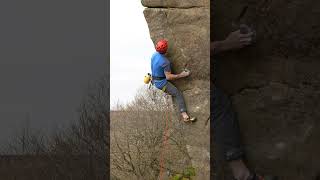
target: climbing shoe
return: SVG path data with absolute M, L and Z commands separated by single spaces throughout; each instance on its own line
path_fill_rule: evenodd
M 198 119 L 195 117 L 190 117 L 186 118 L 183 118 L 183 121 L 186 123 L 192 122 L 191 123 L 196 121 Z

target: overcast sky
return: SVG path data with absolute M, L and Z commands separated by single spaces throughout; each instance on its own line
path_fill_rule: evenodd
M 151 41 L 147 24 L 143 14 L 144 7 L 142 5 L 140 0 L 111 0 L 110 3 L 111 7 L 110 20 L 110 34 L 111 54 L 110 67 L 111 75 L 110 79 L 111 95 L 110 99 L 111 107 L 115 105 L 118 101 L 121 103 L 126 103 L 132 100 L 137 91 L 141 86 L 145 86 L 143 82 L 143 78 L 150 70 L 150 59 L 154 50 L 152 41 Z
M 56 0 L 52 1 L 30 0 L 1 0 L 0 5 L 0 77 L 0 145 L 6 142 L 9 138 L 20 130 L 28 115 L 31 128 L 39 128 L 48 133 L 56 127 L 64 127 L 71 121 L 77 119 L 77 109 L 86 93 L 88 83 L 92 82 L 101 77 L 107 70 L 106 44 L 107 24 L 105 1 L 99 0 L 92 1 L 84 0 Z

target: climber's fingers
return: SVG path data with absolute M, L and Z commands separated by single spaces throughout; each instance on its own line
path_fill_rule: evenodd
M 248 44 L 249 43 L 250 44 L 252 40 L 252 38 L 250 37 L 248 38 L 241 38 L 240 41 L 242 44 Z
M 240 39 L 247 38 L 251 38 L 252 37 L 254 33 L 252 32 L 248 32 L 250 33 L 242 34 L 238 35 L 240 36 Z

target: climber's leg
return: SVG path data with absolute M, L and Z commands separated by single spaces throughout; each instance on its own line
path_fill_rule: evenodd
M 235 113 L 232 109 L 231 100 L 219 89 L 214 86 L 211 96 L 211 100 L 212 104 L 211 109 L 212 126 L 213 134 L 214 141 L 216 145 L 215 148 L 216 149 L 215 154 L 218 161 L 222 159 L 226 160 L 229 164 L 233 172 L 234 177 L 241 179 L 241 177 L 248 177 L 250 173 L 248 169 L 245 165 L 242 160 L 244 152 L 240 139 L 240 134 L 239 125 Z
M 174 99 L 178 105 L 179 109 L 180 113 L 185 112 L 187 111 L 184 99 L 182 94 L 172 83 L 168 82 L 166 85 L 165 92 L 169 94 L 174 97 Z
M 214 87 L 213 92 L 211 111 L 212 118 L 213 132 L 215 142 L 222 148 L 224 153 L 223 155 L 226 160 L 229 161 L 242 158 L 243 154 L 244 154 L 242 146 L 240 139 L 240 134 L 239 125 L 234 112 L 231 106 L 231 102 L 227 96 L 218 88 Z
M 275 176 L 261 176 L 255 173 L 250 172 L 243 160 L 244 151 L 240 139 L 240 134 L 239 125 L 234 112 L 232 108 L 230 99 L 218 88 L 214 87 L 211 96 L 211 103 L 212 101 L 211 111 L 213 138 L 216 145 L 214 149 L 217 160 L 222 159 L 226 160 L 231 168 L 234 177 L 238 180 L 275 180 L 278 178 Z M 221 167 L 221 164 L 217 165 Z
M 172 83 L 168 82 L 166 85 L 165 92 L 173 96 L 176 103 L 178 104 L 179 110 L 183 118 L 184 119 L 193 120 L 192 117 L 191 119 L 187 113 L 186 105 L 184 99 L 184 98 L 182 94 Z

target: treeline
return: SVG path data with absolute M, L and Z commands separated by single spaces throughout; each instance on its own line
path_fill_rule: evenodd
M 53 176 L 47 178 L 60 180 L 67 179 L 93 179 L 106 179 L 108 162 L 109 132 L 108 126 L 109 120 L 109 91 L 106 76 L 88 86 L 88 94 L 83 100 L 78 110 L 79 112 L 79 119 L 68 127 L 62 130 L 58 131 L 53 135 L 49 135 L 38 131 L 32 130 L 28 127 L 23 127 L 21 131 L 6 145 L 4 154 L 24 157 L 31 156 L 35 159 L 43 158 L 42 166 L 36 166 L 39 168 L 39 172 L 44 171 L 51 172 Z

